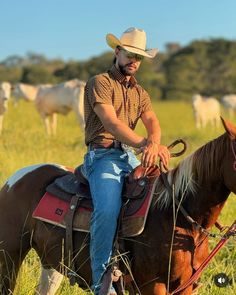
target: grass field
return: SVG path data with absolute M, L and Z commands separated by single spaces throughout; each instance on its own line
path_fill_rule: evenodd
M 3 134 L 0 138 L 0 185 L 2 185 L 7 178 L 18 169 L 25 166 L 37 163 L 58 163 L 70 167 L 74 167 L 81 163 L 86 149 L 83 140 L 83 133 L 77 124 L 74 113 L 69 114 L 67 117 L 59 116 L 58 123 L 58 135 L 53 138 L 48 138 L 45 133 L 41 119 L 31 103 L 21 102 L 16 108 L 11 103 L 5 117 Z M 188 150 L 184 156 L 171 160 L 171 166 L 173 167 L 184 157 L 208 141 L 223 133 L 222 125 L 218 130 L 214 130 L 209 126 L 204 130 L 196 130 L 194 123 L 193 116 L 190 104 L 179 102 L 159 102 L 155 104 L 155 110 L 159 118 L 162 128 L 162 140 L 163 144 L 169 144 L 177 138 L 182 138 L 186 140 L 188 145 Z M 236 294 L 236 240 L 231 239 L 228 243 L 213 260 L 204 272 L 201 278 L 203 285 L 198 294 L 205 295 L 211 294 L 212 295 L 231 295 Z M 14 293 L 20 295 L 26 294 L 28 295 L 33 294 L 34 288 L 37 283 L 39 272 L 39 262 L 35 253 L 32 250 L 25 261 L 19 274 L 17 287 Z M 221 214 L 220 219 L 221 222 L 228 225 L 232 223 L 235 218 L 236 204 L 234 195 L 231 195 Z M 225 288 L 219 288 L 214 285 L 213 280 L 214 276 L 222 272 L 226 273 L 231 280 L 231 284 Z M 77 287 L 70 287 L 66 278 L 57 294 L 86 294 Z M 210 244 L 211 248 L 219 241 L 211 238 Z M 138 125 L 138 132 L 144 134 L 144 130 L 141 125 Z

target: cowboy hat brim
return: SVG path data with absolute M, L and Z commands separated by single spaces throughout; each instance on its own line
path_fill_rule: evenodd
M 158 51 L 158 49 L 153 49 L 145 50 L 135 47 L 127 45 L 121 43 L 119 39 L 117 38 L 112 34 L 107 34 L 106 37 L 107 44 L 112 48 L 114 49 L 118 46 L 120 46 L 126 50 L 130 52 L 138 54 L 149 58 L 153 58 L 157 55 Z

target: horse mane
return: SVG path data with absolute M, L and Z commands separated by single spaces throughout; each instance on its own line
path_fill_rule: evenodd
M 194 195 L 198 187 L 203 186 L 209 186 L 209 179 L 214 180 L 218 180 L 221 172 L 220 170 L 221 164 L 226 153 L 230 148 L 230 142 L 226 133 L 202 146 L 179 163 L 177 167 L 167 173 L 167 178 L 169 183 L 173 190 L 173 194 L 178 197 L 179 200 L 183 201 L 187 195 Z M 155 190 L 154 197 L 154 203 L 158 204 L 158 208 L 163 209 L 167 208 L 173 204 L 173 195 L 170 195 L 169 190 L 159 180 Z

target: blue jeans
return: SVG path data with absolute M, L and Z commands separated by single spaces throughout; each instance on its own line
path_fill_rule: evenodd
M 85 155 L 84 160 L 83 171 L 89 182 L 94 208 L 91 220 L 90 235 L 90 253 L 93 284 L 93 288 L 96 295 L 99 292 L 101 279 L 110 260 L 113 248 L 113 241 L 115 236 L 117 224 L 121 206 L 121 194 L 125 175 L 127 174 L 140 164 L 138 160 L 132 152 L 125 152 L 119 149 L 102 149 L 97 149 L 91 150 Z

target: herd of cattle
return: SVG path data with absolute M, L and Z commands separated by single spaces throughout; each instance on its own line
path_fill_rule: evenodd
M 69 111 L 73 110 L 75 112 L 78 119 L 78 123 L 84 128 L 83 101 L 85 82 L 81 81 L 77 79 L 74 79 L 60 84 L 54 85 L 46 84 L 42 85 L 34 86 L 26 84 L 20 83 L 13 85 L 7 82 L 0 82 L 0 135 L 2 131 L 3 116 L 7 109 L 9 99 L 12 96 L 16 105 L 21 98 L 27 101 L 33 101 L 37 110 L 42 118 L 48 135 L 56 134 L 57 122 L 57 114 L 61 114 L 66 115 Z
M 48 135 L 55 135 L 57 126 L 57 113 L 66 115 L 69 111 L 73 110 L 76 114 L 79 123 L 82 128 L 84 127 L 83 101 L 85 82 L 75 79 L 74 79 L 63 83 L 55 85 L 47 84 L 35 86 L 22 83 L 18 83 L 13 85 L 7 82 L 0 82 L 0 135 L 2 131 L 3 119 L 5 111 L 6 113 L 9 98 L 12 96 L 16 105 L 20 99 L 24 99 L 28 101 L 33 101 L 37 110 L 42 118 Z M 192 104 L 196 127 L 199 128 L 205 127 L 209 123 L 216 128 L 219 124 L 221 110 L 220 103 L 229 111 L 229 115 L 232 119 L 235 109 L 236 111 L 236 94 L 231 94 L 223 96 L 220 102 L 215 98 L 211 97 L 204 97 L 199 94 L 195 94 L 192 98 Z

